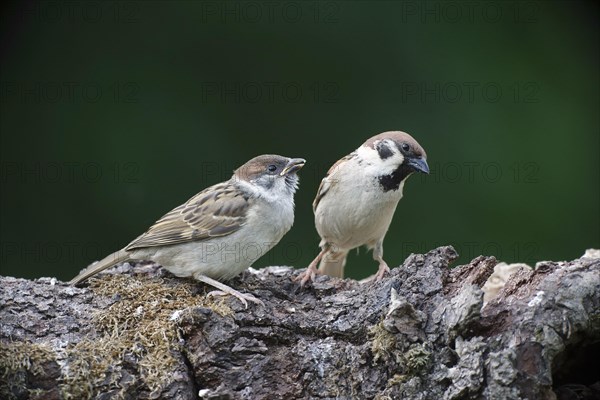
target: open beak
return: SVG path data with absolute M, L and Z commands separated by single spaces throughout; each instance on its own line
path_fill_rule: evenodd
M 413 158 L 408 160 L 408 163 L 414 170 L 427 174 L 430 172 L 429 167 L 425 159 L 421 158 Z
M 292 158 L 288 163 L 285 168 L 281 171 L 280 176 L 282 176 L 297 172 L 299 170 L 305 165 L 306 162 L 307 161 L 301 158 Z

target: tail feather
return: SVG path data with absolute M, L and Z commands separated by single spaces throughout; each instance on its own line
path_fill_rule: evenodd
M 109 255 L 103 259 L 91 265 L 82 271 L 74 278 L 68 282 L 71 286 L 79 283 L 96 274 L 104 270 L 117 264 L 131 259 L 129 253 L 123 250 L 120 250 Z
M 318 269 L 319 273 L 327 275 L 334 277 L 343 278 L 344 276 L 344 269 L 348 252 L 328 252 L 321 260 Z

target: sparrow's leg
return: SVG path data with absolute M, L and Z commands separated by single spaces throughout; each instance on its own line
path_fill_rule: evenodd
M 331 247 L 329 253 L 321 259 L 318 269 L 318 274 L 328 275 L 333 277 L 342 278 L 344 277 L 344 269 L 346 262 L 348 251 L 343 251 L 339 250 L 336 252 L 333 247 Z
M 237 298 L 244 304 L 245 308 L 249 307 L 248 306 L 247 301 L 250 301 L 260 305 L 265 306 L 263 302 L 254 296 L 250 294 L 243 294 L 236 290 L 223 283 L 216 280 L 210 278 L 204 275 L 197 274 L 193 276 L 197 280 L 219 289 L 219 291 L 215 291 L 208 293 L 209 296 L 216 295 L 229 294 Z
M 380 258 L 375 259 L 379 262 L 379 267 L 378 271 L 375 276 L 375 281 L 379 281 L 383 279 L 385 275 L 389 273 L 390 269 L 386 262 L 381 258 Z
M 386 262 L 383 259 L 383 240 L 380 240 L 375 246 L 373 253 L 373 259 L 379 262 L 379 266 L 378 271 L 375 276 L 375 281 L 380 281 L 386 274 L 390 272 L 390 269 Z
M 379 266 L 378 271 L 376 274 L 364 279 L 359 282 L 361 283 L 365 283 L 373 281 L 373 280 L 378 281 L 382 280 L 386 274 L 390 272 L 390 269 L 386 262 L 383 259 L 383 249 L 382 240 L 375 245 L 373 252 L 373 259 L 379 262 Z
M 317 256 L 310 264 L 307 269 L 296 277 L 293 281 L 300 281 L 300 286 L 302 287 L 309 281 L 313 281 L 315 277 L 318 272 L 317 269 L 317 265 L 323 257 L 329 250 L 329 247 L 325 246 L 324 247 Z

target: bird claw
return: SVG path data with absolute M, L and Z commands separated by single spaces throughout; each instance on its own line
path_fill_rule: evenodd
M 382 280 L 385 276 L 385 275 L 389 274 L 391 270 L 387 264 L 388 263 L 382 262 L 379 266 L 378 272 L 376 273 L 375 277 L 375 281 L 378 282 Z
M 248 301 L 264 306 L 263 302 L 254 296 L 250 294 L 244 294 L 230 287 L 223 283 L 210 278 L 203 275 L 195 275 L 194 278 L 219 290 L 209 292 L 207 296 L 224 295 L 230 294 L 235 297 L 243 303 L 246 310 L 248 306 Z
M 360 284 L 369 283 L 374 281 L 377 282 L 382 281 L 386 274 L 387 275 L 391 271 L 388 265 L 383 261 L 382 261 L 379 266 L 378 272 L 375 274 L 359 281 Z
M 303 272 L 294 278 L 294 282 L 300 282 L 300 287 L 304 287 L 305 284 L 310 281 L 311 283 L 315 279 L 317 272 L 318 271 L 314 268 L 309 267 Z
M 232 292 L 227 291 L 217 290 L 207 293 L 207 297 L 220 296 L 231 295 L 237 298 L 244 306 L 246 310 L 248 307 L 248 300 L 256 304 L 264 306 L 264 304 L 261 300 L 250 294 L 245 294 L 232 289 Z

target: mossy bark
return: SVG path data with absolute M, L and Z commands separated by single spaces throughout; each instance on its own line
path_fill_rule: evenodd
M 321 276 L 311 285 L 302 289 L 291 279 L 297 272 L 287 267 L 248 271 L 229 284 L 240 290 L 252 293 L 264 302 L 264 307 L 252 304 L 246 310 L 236 298 L 209 298 L 204 294 L 211 289 L 194 281 L 178 279 L 153 264 L 120 267 L 91 280 L 88 286 L 78 289 L 47 278 L 32 281 L 0 276 L 0 398 L 62 398 L 127 399 L 150 398 L 189 399 L 202 398 L 263 399 L 328 398 L 427 399 L 577 399 L 600 394 L 596 370 L 600 344 L 600 259 L 586 256 L 571 262 L 545 262 L 513 274 L 498 296 L 484 306 L 482 287 L 493 271 L 496 259 L 480 256 L 467 265 L 448 268 L 457 255 L 452 247 L 441 247 L 423 255 L 412 255 L 383 281 L 363 284 Z

